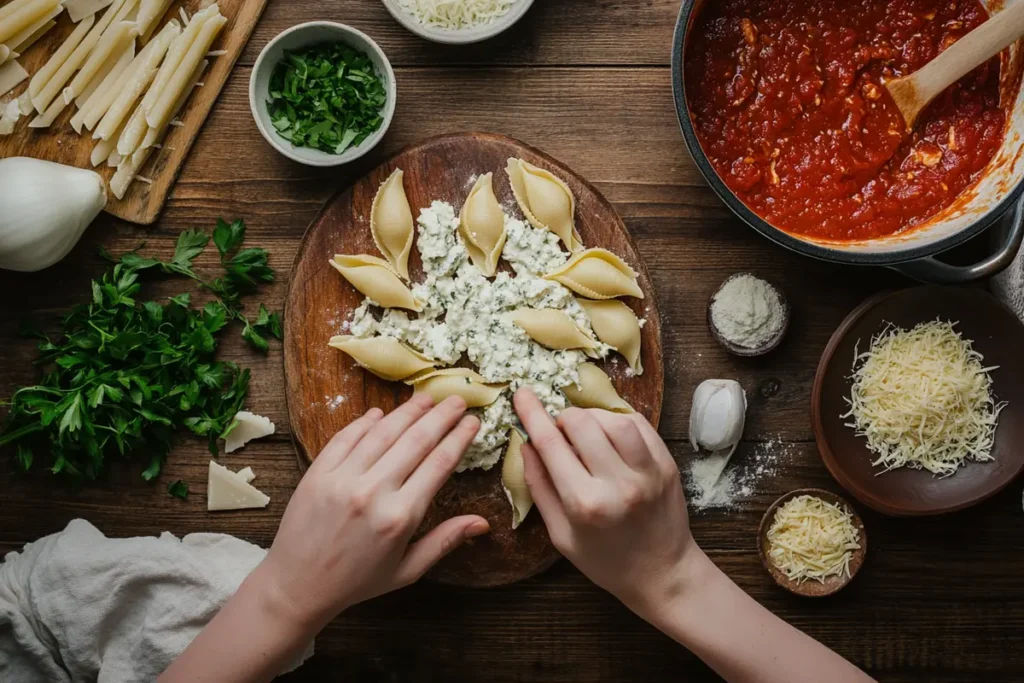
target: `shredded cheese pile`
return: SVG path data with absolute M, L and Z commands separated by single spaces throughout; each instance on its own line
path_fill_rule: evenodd
M 791 580 L 802 583 L 809 578 L 821 582 L 832 576 L 850 576 L 850 563 L 853 551 L 859 549 L 860 532 L 853 522 L 852 515 L 840 507 L 811 495 L 802 495 L 788 501 L 779 507 L 767 535 L 770 546 L 769 555 L 771 562 Z
M 855 354 L 851 396 L 847 399 L 850 409 L 842 418 L 852 417 L 851 427 L 867 439 L 867 447 L 878 457 L 872 464 L 884 466 L 884 471 L 904 467 L 927 470 L 936 475 L 951 476 L 968 458 L 980 462 L 990 461 L 998 415 L 1006 403 L 996 404 L 992 392 L 991 368 L 983 367 L 983 356 L 973 349 L 970 340 L 964 340 L 951 322 L 937 320 L 920 324 L 908 331 L 891 325 L 874 337 L 868 352 Z
M 487 24 L 506 14 L 517 0 L 400 0 L 400 4 L 421 24 L 448 30 L 459 30 Z

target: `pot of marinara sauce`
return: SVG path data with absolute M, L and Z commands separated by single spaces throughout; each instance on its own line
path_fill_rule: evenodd
M 676 26 L 672 59 L 674 97 L 681 130 L 693 159 L 713 189 L 740 218 L 769 239 L 799 253 L 834 262 L 892 267 L 920 280 L 947 283 L 965 282 L 993 275 L 1011 263 L 1024 237 L 1024 216 L 1019 201 L 1024 184 L 1024 104 L 1020 84 L 1024 54 L 1020 41 L 949 88 L 929 106 L 909 133 L 882 85 L 886 80 L 914 72 L 999 9 L 998 0 L 742 0 L 684 0 Z M 994 254 L 970 266 L 951 266 L 933 257 L 993 227 Z

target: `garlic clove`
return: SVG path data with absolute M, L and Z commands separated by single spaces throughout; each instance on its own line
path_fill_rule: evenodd
M 695 389 L 690 418 L 690 441 L 695 451 L 705 450 L 715 453 L 727 452 L 730 456 L 741 439 L 745 423 L 746 397 L 741 385 L 733 380 L 705 380 Z
M 53 265 L 65 257 L 80 239 L 84 231 L 106 205 L 107 197 L 103 179 L 96 172 L 27 157 L 0 159 L 0 241 L 0 268 L 23 272 L 34 272 Z

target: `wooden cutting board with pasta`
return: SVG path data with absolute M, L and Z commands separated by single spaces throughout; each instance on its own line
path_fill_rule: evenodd
M 160 212 L 188 152 L 268 0 L 8 0 L 0 6 L 0 157 L 28 156 L 99 171 L 108 183 L 107 211 L 131 222 L 151 224 Z
M 296 260 L 286 305 L 284 350 L 289 415 L 301 462 L 315 457 L 334 434 L 373 406 L 389 412 L 418 391 L 440 398 L 458 393 L 481 419 L 481 429 L 457 470 L 433 501 L 421 533 L 456 514 L 478 513 L 490 522 L 492 532 L 455 551 L 430 572 L 433 579 L 452 584 L 479 586 L 508 584 L 537 574 L 559 557 L 521 482 L 520 442 L 510 396 L 519 385 L 529 384 L 553 414 L 571 405 L 641 413 L 657 426 L 663 398 L 663 373 L 659 314 L 651 280 L 620 217 L 592 185 L 562 164 L 527 145 L 503 136 L 466 133 L 430 139 L 406 149 L 330 201 L 304 236 Z

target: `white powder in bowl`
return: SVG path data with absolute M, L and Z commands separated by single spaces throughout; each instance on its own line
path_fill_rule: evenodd
M 714 295 L 711 306 L 712 324 L 725 339 L 735 345 L 751 349 L 761 347 L 776 337 L 781 331 L 785 321 L 785 310 L 780 294 L 771 284 L 750 274 L 743 273 L 729 277 Z

